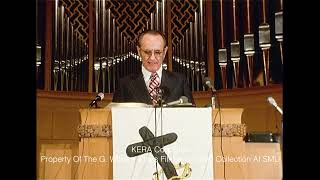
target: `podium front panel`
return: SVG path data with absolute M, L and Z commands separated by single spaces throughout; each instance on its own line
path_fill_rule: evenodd
M 129 145 L 144 141 L 139 133 L 139 129 L 145 126 L 157 137 L 171 133 L 175 133 L 178 137 L 175 141 L 161 148 L 153 149 L 156 151 L 163 151 L 174 165 L 183 164 L 189 164 L 192 170 L 191 175 L 188 179 L 213 179 L 213 168 L 212 137 L 212 108 L 165 108 L 161 109 L 147 108 L 112 108 L 112 115 L 113 161 L 113 179 L 152 179 L 153 174 L 162 168 L 159 164 L 156 165 L 156 159 L 150 151 L 150 149 L 137 148 L 132 150 L 136 152 L 139 151 L 144 153 L 133 157 L 128 157 L 126 150 Z M 177 169 L 177 173 L 180 174 L 179 169 Z

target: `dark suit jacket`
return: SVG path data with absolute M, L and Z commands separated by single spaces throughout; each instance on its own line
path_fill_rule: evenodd
M 143 76 L 142 72 L 136 74 L 132 74 L 121 79 L 115 92 L 113 96 L 113 102 L 135 102 L 139 103 L 152 104 L 151 98 L 150 98 Z M 188 82 L 184 75 L 174 72 L 170 72 L 162 69 L 162 74 L 161 83 L 160 87 L 166 87 L 167 91 L 164 96 L 165 103 L 166 103 L 178 100 L 182 96 L 187 96 L 190 103 L 194 104 L 194 100 L 192 96 Z

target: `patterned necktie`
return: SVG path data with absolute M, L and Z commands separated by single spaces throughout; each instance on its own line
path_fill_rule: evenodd
M 158 73 L 155 73 L 151 75 L 149 84 L 148 88 L 149 94 L 152 100 L 154 107 L 157 103 L 157 99 L 156 97 L 157 93 L 157 89 L 160 85 L 160 80 L 158 75 L 156 74 Z

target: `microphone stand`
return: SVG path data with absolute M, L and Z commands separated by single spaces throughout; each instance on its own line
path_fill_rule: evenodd
M 281 125 L 280 136 L 280 140 L 279 138 L 280 143 L 281 157 L 283 158 L 283 117 L 282 119 L 283 115 L 283 112 L 281 108 L 276 105 L 277 106 L 274 106 L 276 109 L 281 115 Z M 283 160 L 282 158 L 282 160 L 283 163 Z M 284 165 L 282 164 L 284 163 L 281 164 Z
M 215 97 L 216 91 L 213 87 L 210 87 L 211 93 L 211 105 L 212 109 L 215 109 L 215 103 L 216 105 L 215 101 L 216 95 Z
M 280 137 L 276 139 L 276 141 L 279 140 L 281 153 L 281 157 L 283 157 L 283 112 L 282 110 L 277 104 L 273 98 L 268 97 L 268 101 L 275 109 L 281 116 L 281 122 Z
M 280 139 L 280 147 L 281 151 L 282 161 L 283 163 L 283 114 L 281 113 L 280 112 L 281 116 L 281 124 Z
M 157 91 L 156 100 L 157 98 L 157 106 L 155 107 L 161 107 L 162 108 L 164 104 L 163 95 L 163 90 L 160 88 L 158 88 Z
M 283 112 L 281 108 L 276 104 L 274 105 L 273 105 L 280 114 L 281 116 L 281 125 L 280 136 L 280 140 L 279 138 L 280 144 L 281 153 L 283 156 L 283 117 L 282 119 L 283 115 Z
M 156 91 L 157 92 L 156 97 L 157 103 L 154 107 L 155 111 L 155 137 L 157 137 L 157 120 L 156 116 L 157 116 L 156 110 L 159 106 L 161 110 L 161 112 L 160 110 L 161 120 L 161 136 L 162 134 L 162 108 L 164 103 L 163 96 L 163 91 L 159 86 Z M 157 172 L 156 176 L 159 180 L 158 170 L 157 163 L 158 163 L 156 160 L 156 172 Z M 164 145 L 159 145 L 162 147 Z M 163 142 L 161 143 L 163 144 Z
M 98 107 L 96 100 L 95 102 L 93 102 L 89 104 L 89 108 L 93 108 L 92 107 L 94 104 L 95 108 L 99 108 Z

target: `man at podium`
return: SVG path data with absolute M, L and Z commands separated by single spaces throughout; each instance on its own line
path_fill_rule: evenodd
M 138 44 L 137 49 L 138 53 L 142 60 L 141 71 L 135 74 L 132 74 L 120 79 L 116 90 L 113 97 L 113 102 L 132 102 L 150 104 L 157 105 L 158 95 L 160 91 L 163 99 L 166 103 L 171 102 L 178 100 L 182 96 L 186 96 L 191 103 L 194 104 L 194 100 L 191 93 L 188 82 L 184 75 L 174 72 L 170 72 L 162 68 L 162 64 L 165 57 L 167 51 L 166 40 L 165 36 L 161 32 L 152 30 L 147 30 L 140 35 L 138 39 Z

